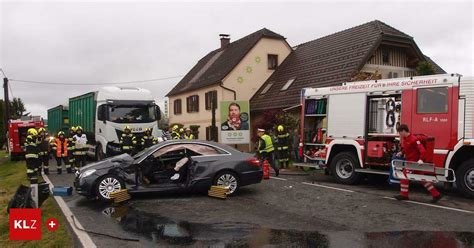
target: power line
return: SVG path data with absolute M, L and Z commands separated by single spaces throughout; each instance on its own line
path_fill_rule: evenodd
M 52 85 L 60 85 L 73 86 L 78 85 L 83 86 L 92 85 L 90 86 L 99 85 L 107 85 L 128 84 L 144 83 L 148 82 L 161 81 L 163 80 L 179 78 L 184 77 L 181 75 L 177 75 L 179 76 L 175 76 L 160 78 L 151 79 L 143 80 L 139 80 L 122 82 L 118 82 L 98 83 L 93 83 L 89 84 L 81 83 L 65 83 L 59 82 L 39 81 L 26 80 L 14 79 L 10 79 L 10 81 L 12 81 L 24 83 L 41 84 Z

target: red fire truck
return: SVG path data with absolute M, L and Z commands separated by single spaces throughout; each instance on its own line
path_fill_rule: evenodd
M 325 168 L 339 183 L 353 184 L 359 181 L 364 173 L 388 174 L 393 154 L 397 152 L 399 137 L 395 128 L 402 123 L 407 124 L 412 134 L 421 134 L 432 139 L 430 162 L 435 165 L 435 170 L 444 174 L 445 181 L 455 181 L 460 192 L 469 197 L 474 197 L 474 78 L 464 78 L 457 74 L 436 75 L 345 83 L 338 86 L 319 88 L 306 88 L 302 90 L 301 99 L 302 108 L 301 119 L 301 133 L 300 154 L 304 155 L 305 163 L 295 165 L 300 166 Z
M 37 128 L 44 127 L 44 123 L 41 117 L 37 116 L 28 116 L 21 119 L 13 120 L 9 120 L 7 138 L 8 136 L 8 148 L 10 155 L 11 161 L 22 159 L 25 151 L 24 145 L 27 135 L 27 130 L 30 128 Z

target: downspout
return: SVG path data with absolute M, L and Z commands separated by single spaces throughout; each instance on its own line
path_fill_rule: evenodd
M 228 88 L 223 85 L 223 81 L 222 83 L 221 81 L 220 86 L 221 87 L 226 90 L 233 92 L 234 96 L 234 102 L 236 99 L 236 91 L 232 89 Z

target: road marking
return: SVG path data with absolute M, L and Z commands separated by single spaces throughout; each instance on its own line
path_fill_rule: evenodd
M 323 185 L 322 184 L 312 183 L 302 182 L 302 184 L 313 186 L 324 188 L 326 188 L 340 191 L 352 193 L 355 193 L 355 191 L 339 188 Z
M 54 196 L 54 198 L 58 204 L 61 210 L 69 223 L 70 226 L 74 232 L 77 236 L 83 247 L 91 248 L 95 248 L 97 247 L 87 233 L 76 228 L 76 226 L 80 229 L 84 229 L 80 222 L 79 222 L 77 218 L 75 218 L 75 223 L 77 224 L 74 225 L 72 217 L 73 213 L 62 198 L 62 197 L 58 196 Z M 42 175 L 44 179 L 49 185 L 51 192 L 54 186 L 47 176 L 43 173 L 42 174 Z
M 285 181 L 287 181 L 287 179 L 276 177 L 270 176 L 271 179 L 275 179 Z
M 448 207 L 437 205 L 426 203 L 413 201 L 409 200 L 405 200 L 404 202 L 406 202 L 421 205 L 433 207 L 438 208 L 455 211 L 466 213 L 473 214 L 474 212 L 467 210 L 460 209 Z M 391 197 L 382 197 L 385 199 L 396 200 L 395 198 Z

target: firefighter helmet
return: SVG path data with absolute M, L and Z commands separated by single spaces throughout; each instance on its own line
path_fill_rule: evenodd
M 35 128 L 32 128 L 28 129 L 28 135 L 35 136 L 39 135 L 38 134 L 37 130 Z
M 62 135 L 65 135 L 63 131 L 59 131 L 57 135 L 58 137 Z
M 173 131 L 178 131 L 179 127 L 178 125 L 174 125 L 172 128 Z
M 45 132 L 46 132 L 45 128 L 41 127 L 38 129 L 38 133 Z
M 145 132 L 150 132 L 151 134 L 152 130 L 151 128 L 147 128 L 146 127 Z
M 184 128 L 180 128 L 179 131 L 181 133 L 185 132 L 184 131 Z
M 75 129 L 76 133 L 77 131 L 81 131 L 82 133 L 83 130 L 81 126 L 77 126 Z
M 126 127 L 125 125 L 124 131 L 131 131 L 131 127 L 127 125 Z
M 70 131 L 75 132 L 76 132 L 76 127 L 75 126 L 71 126 L 70 129 Z
M 284 126 L 282 125 L 278 125 L 277 129 L 279 132 L 283 132 L 284 130 Z

